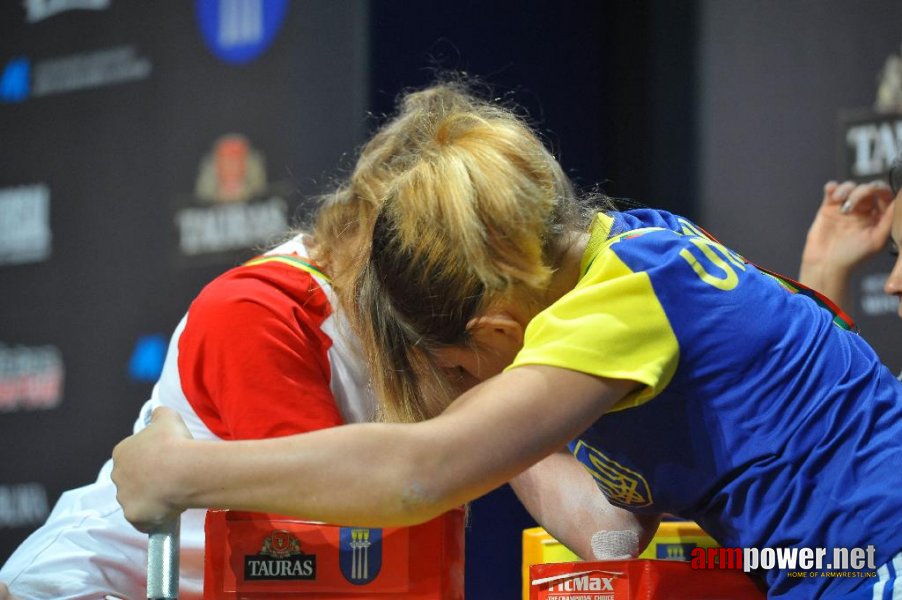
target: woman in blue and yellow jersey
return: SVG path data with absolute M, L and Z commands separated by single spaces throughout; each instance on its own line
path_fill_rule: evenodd
M 586 212 L 554 157 L 524 122 L 505 108 L 470 97 L 471 108 L 438 112 L 388 191 L 374 221 L 371 250 L 355 285 L 355 321 L 368 352 L 374 387 L 388 407 L 384 423 L 352 425 L 296 437 L 215 445 L 189 439 L 173 414 L 159 410 L 154 425 L 117 446 L 115 477 L 127 518 L 142 528 L 186 507 L 214 506 L 288 513 L 319 520 L 379 526 L 420 522 L 486 492 L 565 447 L 585 466 L 602 494 L 646 525 L 664 512 L 697 521 L 724 546 L 750 548 L 869 548 L 871 563 L 860 577 L 791 577 L 785 568 L 763 571 L 772 598 L 881 598 L 896 585 L 894 568 L 902 562 L 902 387 L 847 320 L 797 286 L 750 264 L 685 219 L 656 210 Z

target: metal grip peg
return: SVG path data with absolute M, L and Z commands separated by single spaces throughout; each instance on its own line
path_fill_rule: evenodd
M 147 600 L 178 600 L 180 541 L 180 516 L 175 518 L 161 525 L 149 534 L 148 545 L 147 576 Z

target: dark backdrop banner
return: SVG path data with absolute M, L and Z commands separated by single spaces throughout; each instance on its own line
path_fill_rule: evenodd
M 325 0 L 316 2 L 209 0 L 146 3 L 112 0 L 3 2 L 0 11 L 0 432 L 0 562 L 40 522 L 63 490 L 91 482 L 116 442 L 127 434 L 159 371 L 167 338 L 197 291 L 214 276 L 247 258 L 310 211 L 305 199 L 327 187 L 337 168 L 365 137 L 367 89 L 366 2 Z
M 902 149 L 902 129 L 899 116 L 902 75 L 902 3 L 892 0 L 857 3 L 843 0 L 742 2 L 735 0 L 703 0 L 699 10 L 699 103 L 698 107 L 700 215 L 704 226 L 755 262 L 796 277 L 806 232 L 822 199 L 823 185 L 830 180 L 866 181 L 884 178 L 892 157 Z M 852 306 L 845 307 L 857 321 L 864 335 L 894 372 L 902 371 L 902 346 L 898 342 L 898 301 L 883 292 L 883 284 L 893 262 L 887 251 L 867 265 L 852 283 Z

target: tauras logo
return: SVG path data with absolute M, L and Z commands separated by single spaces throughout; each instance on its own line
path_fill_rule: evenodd
M 887 59 L 880 73 L 875 103 L 872 111 L 861 113 L 844 123 L 841 133 L 846 149 L 847 176 L 858 179 L 863 179 L 883 176 L 889 168 L 902 147 L 902 56 L 891 54 Z
M 902 145 L 902 119 L 895 119 L 888 121 L 862 123 L 849 127 L 846 133 L 846 142 L 855 155 L 850 168 L 850 174 L 854 177 L 867 177 L 880 176 L 888 170 Z
M 299 540 L 289 532 L 284 530 L 275 530 L 265 538 L 260 552 L 256 555 L 245 556 L 244 580 L 248 581 L 258 580 L 316 580 L 316 555 L 301 552 Z
M 177 229 L 180 255 L 187 258 L 241 251 L 271 243 L 289 229 L 289 210 L 286 198 L 292 186 L 286 182 L 268 183 L 264 154 L 253 147 L 245 135 L 231 132 L 219 137 L 201 161 L 193 195 L 179 200 L 174 219 Z
M 296 556 L 283 559 L 245 557 L 245 580 L 310 580 L 315 579 L 315 556 Z
M 268 241 L 289 228 L 287 203 L 281 197 L 272 197 L 268 199 L 246 204 L 239 204 L 202 208 L 188 207 L 178 212 L 175 218 L 180 236 L 180 248 L 183 254 L 190 256 L 246 248 Z

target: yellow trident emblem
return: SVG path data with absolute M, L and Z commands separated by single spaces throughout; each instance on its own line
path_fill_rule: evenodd
M 625 507 L 643 507 L 651 505 L 653 501 L 650 489 L 646 480 L 642 475 L 620 464 L 593 447 L 580 440 L 572 452 L 593 476 L 598 486 L 611 502 Z

